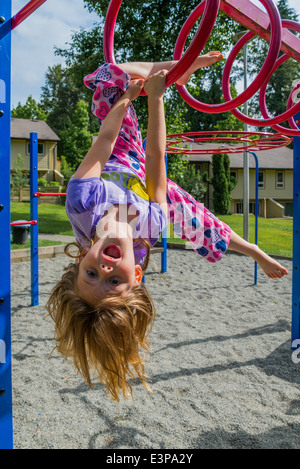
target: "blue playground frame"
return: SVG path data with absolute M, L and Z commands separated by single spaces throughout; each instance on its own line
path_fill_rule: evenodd
M 0 58 L 0 131 L 1 138 L 0 155 L 0 243 L 2 252 L 0 258 L 0 345 L 1 349 L 0 372 L 0 449 L 7 449 L 12 448 L 13 442 L 12 401 L 11 351 L 11 285 L 10 234 L 10 108 L 11 102 L 10 98 L 11 70 L 11 36 L 10 32 L 11 24 L 9 20 L 0 27 L 0 33 L 5 26 L 10 31 L 1 39 Z M 0 0 L 0 16 L 4 18 L 11 18 L 11 1 L 5 0 Z
M 293 274 L 292 295 L 292 328 L 291 349 L 297 349 L 300 345 L 300 199 L 300 137 L 293 137 L 293 153 L 294 157 L 293 166 L 293 269 L 292 276 Z M 300 130 L 300 112 L 294 116 L 294 120 Z
M 46 0 L 32 0 L 18 13 L 18 21 L 13 22 L 17 15 L 12 19 L 11 0 L 0 0 L 0 128 L 1 143 L 0 148 L 0 244 L 1 248 L 0 265 L 0 449 L 13 449 L 12 387 L 11 355 L 11 274 L 10 241 L 10 147 L 11 142 L 10 134 L 11 82 L 11 30 L 28 16 Z M 293 182 L 294 197 L 293 206 L 293 252 L 292 329 L 291 333 L 292 339 L 291 345 L 292 349 L 300 347 L 300 200 L 300 137 L 294 137 L 294 159 Z M 36 293 L 38 288 L 38 260 L 37 243 L 38 225 L 31 225 L 31 235 L 34 241 L 31 254 L 33 259 L 32 268 L 32 291 Z M 37 209 L 38 199 L 32 195 L 37 191 L 37 187 L 33 186 L 31 197 L 31 220 L 37 220 Z M 32 150 L 32 155 L 37 154 L 37 134 L 31 134 L 30 143 Z M 300 112 L 294 117 L 300 129 Z M 37 169 L 37 164 L 32 163 L 31 167 L 33 174 Z M 37 176 L 32 179 L 37 181 Z

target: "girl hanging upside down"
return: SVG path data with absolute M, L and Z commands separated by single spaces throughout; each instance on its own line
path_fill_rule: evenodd
M 92 372 L 105 386 L 112 399 L 119 400 L 120 391 L 125 396 L 132 391 L 129 379 L 138 376 L 148 389 L 140 348 L 149 350 L 147 335 L 154 321 L 155 307 L 146 287 L 141 281 L 149 260 L 149 248 L 156 243 L 168 220 L 173 224 L 174 232 L 183 239 L 188 240 L 195 251 L 213 264 L 220 260 L 228 248 L 252 257 L 270 278 L 281 278 L 288 271 L 254 245 L 246 242 L 180 187 L 166 178 L 165 161 L 166 134 L 163 99 L 167 71 L 174 67 L 175 61 L 160 63 L 126 63 L 118 66 L 106 63 L 84 79 L 84 84 L 93 91 L 92 111 L 100 120 L 100 131 L 97 139 L 74 174 L 67 188 L 66 211 L 72 225 L 79 250 L 75 263 L 71 263 L 52 292 L 47 305 L 49 312 L 55 323 L 57 348 L 65 357 L 73 357 L 75 366 L 92 388 Z M 146 148 L 144 152 L 141 134 L 132 101 L 140 95 L 143 88 L 148 96 L 148 123 Z M 198 58 L 177 83 L 184 84 L 195 70 L 212 64 L 223 57 L 219 52 L 211 52 Z M 67 246 L 66 253 L 71 256 Z

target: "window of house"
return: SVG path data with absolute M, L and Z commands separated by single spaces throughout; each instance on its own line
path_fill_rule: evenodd
M 265 187 L 265 173 L 263 172 L 259 172 L 258 182 L 258 186 L 260 189 L 264 189 Z
M 201 175 L 202 172 L 202 164 L 200 163 L 194 163 L 195 170 L 200 172 Z
M 38 155 L 43 155 L 45 154 L 44 149 L 44 145 L 46 144 L 42 143 L 38 143 Z M 27 142 L 27 154 L 30 154 L 30 144 L 31 143 Z
M 284 172 L 281 171 L 279 172 L 280 171 L 276 172 L 276 189 L 283 189 L 284 187 Z
M 237 202 L 236 205 L 236 213 L 239 214 L 243 214 L 243 202 Z M 255 214 L 255 202 L 249 202 L 249 213 Z
M 243 203 L 241 202 L 237 202 L 236 205 L 236 213 L 238 214 L 242 214 L 243 212 Z
M 230 171 L 230 176 L 234 177 L 236 180 L 238 177 L 237 171 L 233 170 L 234 171 Z

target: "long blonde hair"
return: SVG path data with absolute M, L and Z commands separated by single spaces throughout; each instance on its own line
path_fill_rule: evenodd
M 147 289 L 143 283 L 134 285 L 124 299 L 115 295 L 102 300 L 93 307 L 80 297 L 76 288 L 80 259 L 88 252 L 81 250 L 78 257 L 79 262 L 69 264 L 60 280 L 53 290 L 46 306 L 51 317 L 55 324 L 55 339 L 57 344 L 56 348 L 64 357 L 72 357 L 76 368 L 92 388 L 92 373 L 105 385 L 108 393 L 113 399 L 119 401 L 120 391 L 124 397 L 132 394 L 132 387 L 128 379 L 139 377 L 147 389 L 151 391 L 147 384 L 144 366 L 145 359 L 140 356 L 140 348 L 150 352 L 147 336 L 153 324 L 155 317 L 155 309 L 153 301 Z M 66 246 L 65 252 L 68 253 L 68 246 Z

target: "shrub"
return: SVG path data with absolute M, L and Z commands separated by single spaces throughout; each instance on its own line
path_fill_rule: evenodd
M 49 185 L 49 184 L 45 178 L 38 178 L 38 186 L 40 187 L 44 187 Z

